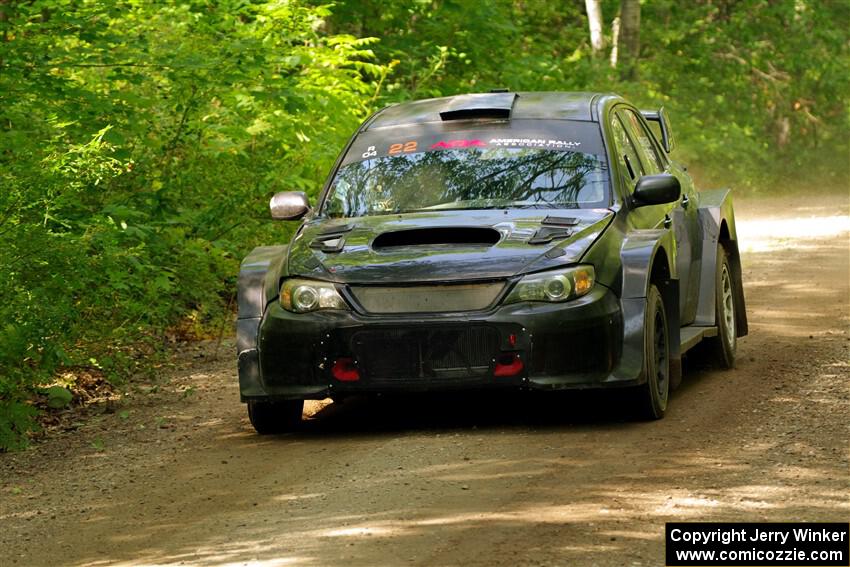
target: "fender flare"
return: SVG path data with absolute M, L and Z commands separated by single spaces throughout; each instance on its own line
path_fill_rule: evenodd
M 638 377 L 638 384 L 646 381 L 644 358 L 645 346 L 644 332 L 646 311 L 646 299 L 651 281 L 653 267 L 659 254 L 663 252 L 666 262 L 667 278 L 655 282 L 662 296 L 668 321 L 668 338 L 670 353 L 671 387 L 676 387 L 681 379 L 680 329 L 679 316 L 679 286 L 675 258 L 675 241 L 671 230 L 633 230 L 626 237 L 621 248 L 622 278 L 622 289 L 621 302 L 624 324 L 623 351 L 619 372 L 625 376 Z
M 717 257 L 717 248 L 722 236 L 729 259 L 730 266 L 735 281 L 736 325 L 737 336 L 741 337 L 748 334 L 748 324 L 742 278 L 742 272 L 731 189 L 720 189 L 700 192 L 698 214 L 702 236 L 702 254 L 698 305 L 694 325 L 699 326 L 716 326 L 715 305 Z
M 277 295 L 276 282 L 280 269 L 286 257 L 288 245 L 256 247 L 241 263 L 237 287 L 237 353 L 240 393 L 243 398 L 250 396 L 265 396 L 265 390 L 262 384 L 259 365 L 259 357 L 257 348 L 259 327 L 267 305 Z

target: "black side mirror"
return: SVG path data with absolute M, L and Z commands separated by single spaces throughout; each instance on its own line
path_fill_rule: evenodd
M 636 207 L 650 205 L 655 205 L 669 203 L 676 201 L 680 197 L 681 191 L 680 183 L 677 177 L 666 173 L 661 174 L 642 176 L 638 181 L 633 194 Z
M 279 192 L 274 194 L 270 201 L 270 205 L 271 215 L 274 220 L 296 220 L 300 219 L 310 211 L 309 201 L 305 192 Z

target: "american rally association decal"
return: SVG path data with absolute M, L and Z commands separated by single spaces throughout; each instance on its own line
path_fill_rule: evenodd
M 527 138 L 494 138 L 489 141 L 489 144 L 498 147 L 526 147 L 552 149 L 570 149 L 579 147 L 581 144 L 580 142 L 560 140 Z

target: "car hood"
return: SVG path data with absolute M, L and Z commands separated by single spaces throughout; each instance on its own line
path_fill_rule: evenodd
M 301 276 L 342 283 L 377 284 L 387 283 L 467 281 L 503 278 L 578 262 L 611 221 L 614 212 L 606 209 L 495 209 L 427 212 L 339 219 L 316 219 L 306 222 L 290 244 L 287 270 L 290 276 Z

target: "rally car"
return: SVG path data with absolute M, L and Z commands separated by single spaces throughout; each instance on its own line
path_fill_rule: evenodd
M 674 141 L 665 110 L 643 112 L 615 94 L 498 91 L 416 101 L 387 107 L 367 119 L 344 148 L 315 204 L 302 192 L 280 192 L 270 199 L 273 219 L 302 221 L 289 244 L 255 248 L 242 263 L 238 286 L 238 370 L 241 399 L 246 402 L 251 423 L 260 434 L 290 430 L 301 421 L 304 399 L 342 398 L 353 394 L 488 389 L 630 388 L 631 403 L 640 414 L 654 420 L 664 415 L 671 390 L 680 382 L 682 354 L 705 338 L 708 350 L 722 368 L 734 366 L 737 339 L 748 333 L 733 207 L 729 189 L 697 192 L 685 168 L 669 158 Z

